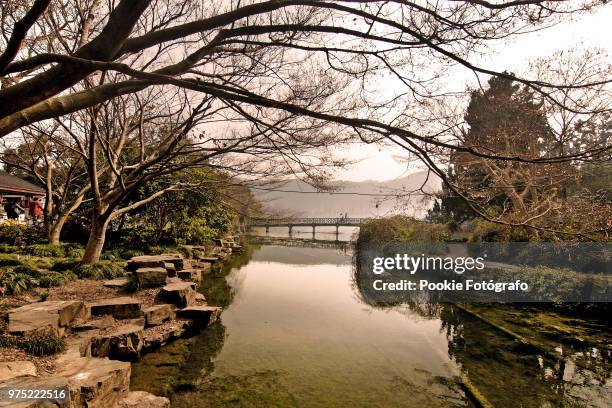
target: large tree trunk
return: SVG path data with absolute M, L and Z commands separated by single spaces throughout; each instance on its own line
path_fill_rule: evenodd
M 68 215 L 60 215 L 54 223 L 50 223 L 47 228 L 47 235 L 49 244 L 54 245 L 60 245 L 60 236 L 66 221 L 67 221 Z
M 47 236 L 49 244 L 54 245 L 59 245 L 60 243 L 60 238 L 61 232 L 63 225 L 59 225 L 56 223 L 49 228 L 47 232 Z
M 92 264 L 98 262 L 104 245 L 106 232 L 108 225 L 108 220 L 104 220 L 97 217 L 94 217 L 85 251 L 82 261 L 83 264 Z

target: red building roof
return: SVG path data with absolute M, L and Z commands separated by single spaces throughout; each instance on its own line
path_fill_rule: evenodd
M 41 196 L 44 195 L 44 190 L 40 187 L 27 181 L 9 174 L 7 172 L 0 170 L 0 195 L 4 194 L 25 195 Z

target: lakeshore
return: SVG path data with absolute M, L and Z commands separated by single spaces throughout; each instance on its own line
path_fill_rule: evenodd
M 20 296 L 3 298 L 4 320 L 0 358 L 0 386 L 7 390 L 19 389 L 46 390 L 50 392 L 14 393 L 3 395 L 0 406 L 11 406 L 16 403 L 34 406 L 45 401 L 54 401 L 62 406 L 104 406 L 131 407 L 152 404 L 156 407 L 168 407 L 170 403 L 167 398 L 130 390 L 131 363 L 147 353 L 157 350 L 178 339 L 206 330 L 220 318 L 222 308 L 210 304 L 203 295 L 196 290 L 203 276 L 219 266 L 234 251 L 241 251 L 241 246 L 230 240 L 218 240 L 219 245 L 207 248 L 200 246 L 183 248 L 185 253 L 169 253 L 133 256 L 125 262 L 118 261 L 116 266 L 124 269 L 123 276 L 112 279 L 79 279 L 35 289 Z M 16 261 L 33 261 L 28 257 L 15 256 Z M 32 296 L 45 296 L 33 302 Z M 40 343 L 37 349 L 33 347 L 34 342 Z M 22 352 L 15 349 L 26 345 Z

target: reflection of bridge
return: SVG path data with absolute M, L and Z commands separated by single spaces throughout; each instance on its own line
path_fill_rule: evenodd
M 352 248 L 353 242 L 351 241 L 327 240 L 321 240 L 305 238 L 298 238 L 292 237 L 288 238 L 280 237 L 273 237 L 258 235 L 249 235 L 249 242 L 257 244 L 291 247 L 313 248 L 334 249 L 339 249 L 346 252 Z
M 336 228 L 336 235 L 338 235 L 339 227 L 358 227 L 363 223 L 369 219 L 367 218 L 354 218 L 342 217 L 332 218 L 321 217 L 317 218 L 258 218 L 249 220 L 248 225 L 250 227 L 265 227 L 268 233 L 270 227 L 288 227 L 290 234 L 292 231 L 293 227 L 311 227 L 314 235 L 316 227 L 330 226 Z

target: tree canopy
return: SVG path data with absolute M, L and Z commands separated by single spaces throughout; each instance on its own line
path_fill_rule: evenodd
M 515 173 L 530 163 L 541 165 L 537 172 L 559 163 L 595 163 L 610 155 L 610 140 L 586 132 L 580 143 L 566 143 L 566 138 L 580 122 L 583 128 L 601 129 L 604 115 L 610 112 L 610 62 L 599 52 L 586 53 L 578 59 L 560 55 L 534 62 L 531 71 L 521 75 L 497 71 L 478 62 L 480 54 L 504 40 L 549 27 L 573 16 L 597 11 L 605 2 L 594 0 L 565 2 L 529 0 L 494 2 L 479 0 L 434 1 L 324 0 L 203 1 L 166 0 L 6 0 L 0 6 L 0 138 L 28 140 L 38 134 L 63 143 L 81 161 L 87 175 L 86 193 L 94 203 L 92 235 L 86 259 L 95 260 L 109 221 L 178 187 L 175 183 L 135 203 L 125 205 L 127 198 L 148 181 L 189 167 L 205 165 L 250 182 L 294 174 L 318 185 L 329 176 L 329 169 L 342 164 L 332 156 L 334 147 L 347 142 L 386 143 L 403 148 L 451 187 L 444 168 L 444 157 L 466 154 Z M 500 84 L 511 83 L 534 104 L 532 124 L 557 141 L 544 148 L 532 137 L 521 147 L 500 133 L 498 142 L 484 146 L 464 139 L 464 119 L 449 109 L 457 102 L 457 88 L 450 85 L 463 70 L 482 82 L 493 76 Z M 527 209 L 514 219 L 496 221 L 535 227 L 532 210 Z M 474 128 L 469 137 L 489 131 L 468 115 Z M 470 196 L 453 191 L 470 206 Z M 62 208 L 72 209 L 73 197 Z

